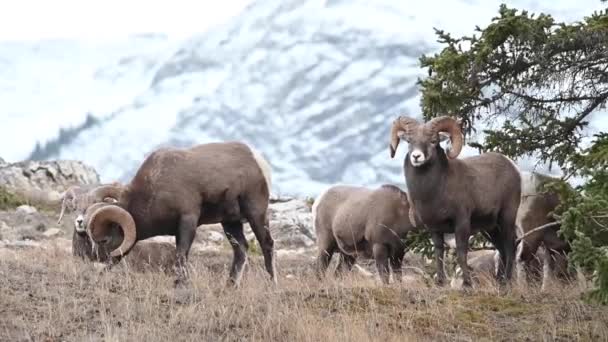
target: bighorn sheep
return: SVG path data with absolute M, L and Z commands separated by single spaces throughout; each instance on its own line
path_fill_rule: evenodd
M 544 262 L 542 283 L 544 288 L 549 276 L 556 274 L 563 279 L 568 277 L 566 270 L 559 266 L 565 262 L 565 256 L 570 250 L 569 244 L 557 235 L 560 225 L 550 214 L 560 203 L 559 194 L 553 191 L 543 189 L 544 185 L 559 179 L 536 172 L 530 172 L 522 171 L 522 198 L 516 221 L 517 225 L 521 230 L 518 238 L 516 268 L 517 272 L 516 276 L 519 284 L 525 285 L 530 278 L 538 278 L 540 271 L 540 262 Z M 538 248 L 543 245 L 547 254 L 544 258 L 536 256 Z
M 317 237 L 318 254 L 317 261 L 317 272 L 319 279 L 325 273 L 334 253 L 339 252 L 341 256 L 338 266 L 338 272 L 346 269 L 350 271 L 358 256 L 370 259 L 373 255 L 378 272 L 383 283 L 388 284 L 389 280 L 389 260 L 395 280 L 401 281 L 402 273 L 401 267 L 406 247 L 403 241 L 409 231 L 414 228 L 409 219 L 409 207 L 406 193 L 393 185 L 386 184 L 375 189 L 371 189 L 358 186 L 338 185 L 328 188 L 314 203 L 312 208 L 313 224 Z
M 102 192 L 101 188 L 97 185 L 87 184 L 85 185 L 74 185 L 65 190 L 61 196 L 61 211 L 57 222 L 59 225 L 63 218 L 67 208 L 68 212 L 73 212 L 78 210 L 82 211 L 95 202 L 100 202 L 106 200 L 112 201 L 112 198 L 99 198 Z M 103 186 L 122 186 L 117 181 Z M 101 189 L 95 193 L 94 189 Z
M 456 251 L 458 263 L 463 270 L 463 287 L 471 287 L 471 280 L 467 263 L 467 255 L 469 236 L 481 230 L 500 253 L 501 261 L 497 276 L 502 283 L 511 280 L 515 251 L 516 228 L 515 223 L 518 207 L 520 202 L 521 182 L 519 171 L 516 165 L 504 155 L 492 152 L 460 159 L 455 158 L 460 154 L 464 141 L 459 121 L 447 116 L 435 118 L 425 124 L 419 123 L 416 119 L 401 116 L 392 123 L 390 135 L 390 155 L 393 159 L 401 137 L 409 143 L 409 150 L 404 161 L 404 174 L 410 200 L 416 214 L 430 232 L 433 241 L 437 271 L 436 283 L 443 285 L 446 279 L 443 265 L 444 247 L 444 233 L 455 233 L 457 247 Z M 447 133 L 451 139 L 452 149 L 446 153 L 440 145 L 440 132 Z
M 198 145 L 187 149 L 161 148 L 151 153 L 143 162 L 129 184 L 119 187 L 104 187 L 100 195 L 117 199 L 117 203 L 100 207 L 91 214 L 88 231 L 93 241 L 97 244 L 108 246 L 116 240 L 115 225 L 120 226 L 118 234 L 124 236 L 119 246 L 111 250 L 110 255 L 114 260 L 128 253 L 137 241 L 160 235 L 172 235 L 176 237 L 176 261 L 177 277 L 175 285 L 183 284 L 187 277 L 185 266 L 197 227 L 202 224 L 221 223 L 233 249 L 233 260 L 229 280 L 232 285 L 238 286 L 247 258 L 248 243 L 243 233 L 243 223 L 248 221 L 262 249 L 266 269 L 276 285 L 276 275 L 273 246 L 274 242 L 269 231 L 267 212 L 271 183 L 269 164 L 257 151 L 240 142 L 218 142 Z

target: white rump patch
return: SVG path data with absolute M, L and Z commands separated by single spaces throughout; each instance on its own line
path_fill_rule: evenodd
M 270 165 L 264 157 L 254 148 L 250 146 L 249 147 L 256 162 L 261 170 L 266 181 L 267 186 L 269 195 L 271 192 L 272 187 L 271 172 L 271 167 Z
M 327 192 L 333 188 L 333 186 L 331 186 L 322 191 L 320 194 L 314 201 L 311 209 L 312 217 L 312 228 L 315 233 L 316 233 L 316 218 L 317 214 L 318 206 L 323 198 L 327 193 Z

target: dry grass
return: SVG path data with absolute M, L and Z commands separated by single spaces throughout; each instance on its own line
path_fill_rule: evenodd
M 29 250 L 0 254 L 0 341 L 9 341 L 310 341 L 436 341 L 571 340 L 594 341 L 608 340 L 608 309 L 581 303 L 575 287 L 559 288 L 546 295 L 533 290 L 525 294 L 514 292 L 499 295 L 492 289 L 479 289 L 470 294 L 454 290 L 431 288 L 412 288 L 402 284 L 380 285 L 373 279 L 367 279 L 353 275 L 341 280 L 316 281 L 310 270 L 310 260 L 284 259 L 279 261 L 280 282 L 278 288 L 271 287 L 258 256 L 252 257 L 240 289 L 224 289 L 230 257 L 229 253 L 192 255 L 193 267 L 191 301 L 180 305 L 172 286 L 172 276 L 161 272 L 129 273 L 120 267 L 108 273 L 101 273 L 91 266 L 75 260 L 64 251 L 57 249 L 43 250 Z

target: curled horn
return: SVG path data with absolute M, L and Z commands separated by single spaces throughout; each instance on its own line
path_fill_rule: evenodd
M 124 188 L 117 184 L 113 184 L 109 185 L 103 185 L 95 188 L 91 190 L 88 194 L 89 199 L 90 203 L 103 202 L 107 198 L 111 198 L 117 201 L 119 201 Z
M 126 254 L 136 242 L 136 225 L 130 213 L 124 209 L 116 205 L 109 204 L 96 210 L 92 215 L 89 222 L 89 230 L 91 238 L 95 243 L 105 240 L 109 237 L 112 224 L 117 224 L 123 229 L 124 238 L 120 246 L 109 253 L 112 257 L 116 257 Z
M 447 154 L 450 159 L 456 158 L 460 153 L 462 149 L 464 143 L 464 139 L 460 125 L 460 122 L 454 118 L 447 116 L 442 116 L 433 119 L 427 123 L 432 131 L 436 134 L 440 132 L 444 132 L 449 134 L 450 136 L 452 147 Z
M 406 137 L 411 135 L 415 128 L 420 124 L 415 119 L 403 116 L 399 116 L 398 118 L 394 120 L 391 127 L 389 149 L 390 147 L 390 154 L 391 158 L 393 158 L 397 149 L 401 137 Z

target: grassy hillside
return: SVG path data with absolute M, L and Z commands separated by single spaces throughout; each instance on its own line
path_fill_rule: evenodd
M 217 341 L 438 341 L 495 341 L 524 340 L 599 341 L 608 339 L 608 309 L 586 304 L 579 300 L 578 286 L 556 287 L 546 293 L 514 290 L 499 295 L 494 287 L 478 288 L 470 294 L 420 285 L 395 284 L 380 286 L 372 279 L 354 275 L 339 281 L 331 278 L 321 283 L 312 278 L 309 257 L 279 258 L 280 285 L 277 289 L 269 285 L 259 256 L 252 257 L 240 290 L 223 289 L 231 254 L 222 253 L 194 253 L 193 289 L 190 300 L 181 302 L 186 296 L 176 295 L 172 287 L 172 276 L 161 272 L 127 273 L 122 267 L 102 275 L 93 267 L 72 259 L 68 251 L 51 247 L 46 249 L 18 250 L 0 250 L 0 341 L 181 341 L 194 340 Z

